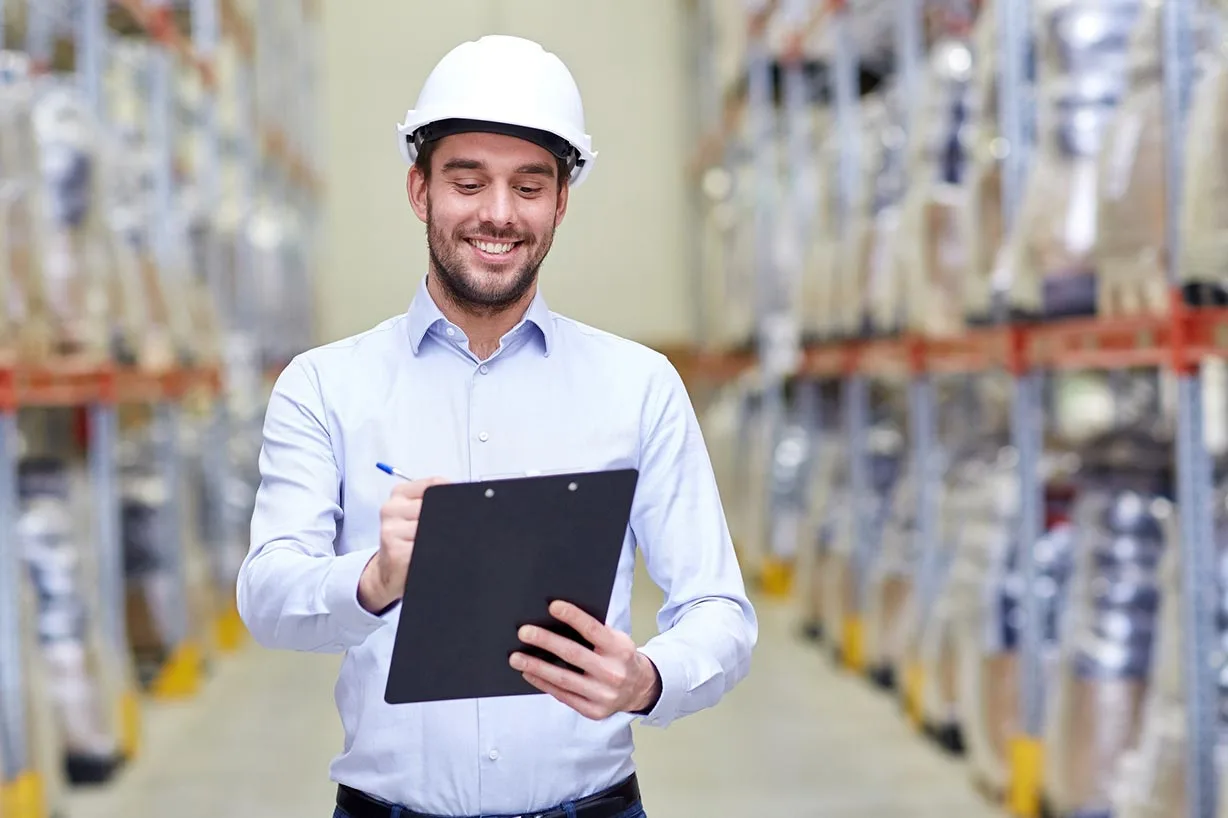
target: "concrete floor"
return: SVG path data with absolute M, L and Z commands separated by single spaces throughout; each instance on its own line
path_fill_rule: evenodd
M 824 652 L 795 638 L 797 618 L 786 604 L 756 600 L 763 626 L 751 676 L 717 708 L 686 719 L 663 731 L 639 727 L 637 757 L 649 818 L 701 818 L 774 815 L 812 818 L 1003 818 L 973 791 L 964 766 L 939 754 L 906 726 L 893 702 L 864 682 L 836 672 Z M 144 754 L 107 788 L 72 794 L 65 818 L 142 818 L 146 816 L 286 818 L 330 817 L 335 789 L 327 779 L 327 765 L 341 739 L 331 695 L 337 661 L 331 657 L 274 653 L 249 645 L 238 655 L 224 659 L 197 699 L 185 704 L 148 706 Z M 650 635 L 659 592 L 641 573 L 637 583 L 635 632 Z

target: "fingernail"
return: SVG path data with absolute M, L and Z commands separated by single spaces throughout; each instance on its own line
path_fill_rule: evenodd
M 523 670 L 525 666 L 524 658 L 519 654 L 513 654 L 510 661 L 513 668 L 517 670 Z
M 536 634 L 536 629 L 532 626 L 523 626 L 519 632 L 519 637 L 523 640 L 531 640 Z

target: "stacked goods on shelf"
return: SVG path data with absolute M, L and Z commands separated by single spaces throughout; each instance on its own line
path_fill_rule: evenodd
M 723 166 L 713 166 L 704 172 L 701 188 L 703 199 L 700 217 L 700 249 L 702 269 L 702 289 L 704 325 L 701 329 L 706 344 L 715 349 L 735 347 L 750 336 L 751 300 L 738 296 L 729 249 L 736 236 L 737 216 L 733 175 Z
M 107 655 L 97 613 L 100 599 L 89 590 L 99 588 L 97 565 L 82 542 L 78 500 L 72 496 L 82 488 L 83 477 L 72 477 L 65 461 L 56 457 L 28 457 L 21 462 L 19 473 L 20 518 L 15 523 L 30 581 L 39 602 L 35 622 L 41 651 L 37 662 L 44 667 L 47 690 L 53 704 L 68 778 L 73 783 L 95 783 L 109 779 L 122 760 L 118 704 L 124 691 L 123 658 Z
M 734 398 L 737 408 L 737 417 L 734 432 L 732 486 L 730 524 L 733 537 L 738 546 L 740 560 L 747 575 L 756 578 L 762 570 L 768 552 L 767 533 L 767 484 L 771 447 L 770 436 L 772 432 L 763 409 L 764 386 L 761 375 L 749 373 L 738 385 Z
M 857 162 L 853 171 L 854 181 L 847 206 L 848 221 L 840 225 L 834 259 L 835 299 L 834 328 L 838 337 L 847 338 L 860 337 L 865 329 L 866 299 L 865 264 L 874 234 L 871 207 L 874 200 L 875 182 L 884 149 L 882 134 L 889 123 L 889 112 L 883 91 L 865 94 L 858 102 Z
M 840 492 L 848 489 L 836 480 L 846 456 L 838 402 L 832 382 L 815 383 L 818 390 L 812 436 L 809 475 L 805 489 L 804 513 L 799 527 L 797 549 L 799 555 L 796 572 L 803 627 L 806 634 L 816 639 L 823 635 L 831 624 L 825 621 L 825 580 L 828 570 L 834 509 L 843 501 Z
M 22 675 L 19 680 L 26 695 L 19 716 L 24 731 L 17 732 L 7 718 L 0 722 L 0 778 L 11 787 L 15 781 L 32 789 L 25 796 L 42 805 L 46 815 L 62 815 L 68 790 L 63 731 L 51 686 L 52 674 L 42 659 L 43 647 L 41 635 L 36 627 L 19 628 L 21 637 Z M 21 622 L 37 623 L 41 606 L 34 582 L 19 583 Z M 22 556 L 11 564 L 19 566 L 25 561 Z M 20 756 L 14 738 L 22 743 Z
M 995 800 L 1001 798 L 1008 783 L 1009 743 L 1019 732 L 1020 643 L 1025 601 L 1021 546 L 1016 533 L 1019 511 L 1017 456 L 1003 429 L 986 438 L 987 450 L 997 452 L 997 459 L 988 466 L 975 503 L 970 497 L 968 515 L 961 528 L 950 583 L 955 606 L 954 629 L 959 669 L 957 686 L 960 717 L 974 783 Z M 1041 466 L 1046 505 L 1044 533 L 1031 549 L 1036 565 L 1036 592 L 1041 610 L 1043 663 L 1046 678 L 1055 665 L 1058 622 L 1072 559 L 1071 533 L 1068 519 L 1073 491 L 1068 482 L 1073 464 L 1069 457 L 1048 457 Z
M 887 107 L 887 118 L 876 146 L 877 166 L 870 198 L 869 232 L 863 256 L 859 261 L 862 289 L 865 301 L 863 325 L 871 335 L 890 335 L 899 331 L 901 324 L 900 290 L 895 276 L 901 201 L 905 194 L 908 179 L 905 166 L 905 151 L 910 125 L 906 118 L 908 108 L 904 103 L 902 89 L 896 84 L 884 91 Z
M 769 511 L 762 527 L 767 531 L 767 542 L 772 570 L 760 578 L 776 592 L 788 591 L 797 561 L 797 551 L 805 518 L 805 508 L 814 461 L 816 441 L 815 416 L 817 400 L 817 384 L 807 381 L 792 380 L 786 384 L 784 417 L 770 442 L 771 448 L 768 470 L 768 484 L 767 499 Z
M 146 310 L 146 317 L 154 347 L 146 365 L 159 368 L 194 362 L 196 340 L 192 334 L 189 301 L 183 268 L 187 249 L 184 235 L 177 235 L 175 205 L 171 192 L 158 186 L 159 165 L 169 160 L 158 154 L 159 141 L 169 138 L 153 131 L 164 115 L 155 108 L 163 97 L 157 86 L 170 81 L 166 58 L 155 44 L 141 38 L 123 38 L 112 44 L 114 55 L 109 87 L 113 126 L 123 155 L 116 173 L 123 185 L 119 207 L 113 219 L 121 239 L 119 251 L 130 269 L 136 270 Z
M 898 487 L 903 463 L 908 450 L 889 387 L 879 390 L 875 384 L 869 390 L 867 426 L 864 435 L 865 448 L 862 453 L 866 482 L 864 493 L 858 493 L 852 483 L 852 465 L 848 466 L 839 477 L 846 487 L 847 501 L 831 508 L 835 516 L 831 544 L 825 556 L 826 587 L 822 590 L 826 601 L 825 623 L 842 637 L 833 640 L 836 649 L 857 672 L 864 661 L 864 634 L 867 593 L 870 587 L 869 569 L 874 564 L 887 520 L 893 508 L 893 497 Z
M 1180 570 L 1181 548 L 1167 549 L 1161 559 L 1159 572 L 1160 594 L 1158 629 L 1151 661 L 1152 684 L 1145 696 L 1137 741 L 1120 757 L 1111 792 L 1113 814 L 1119 818 L 1161 818 L 1188 814 L 1185 783 L 1186 779 L 1187 733 L 1182 663 L 1181 592 Z M 1223 642 L 1225 569 L 1223 491 L 1220 487 L 1217 508 L 1217 582 L 1219 590 L 1217 623 L 1221 629 L 1219 636 Z M 1220 688 L 1221 701 L 1216 713 L 1217 727 L 1220 734 L 1217 751 L 1219 765 L 1223 771 L 1224 731 L 1223 697 L 1225 680 L 1221 673 Z
M 1181 266 L 1178 272 L 1186 303 L 1222 306 L 1228 303 L 1228 284 L 1223 273 L 1228 267 L 1228 213 L 1222 204 L 1228 199 L 1228 155 L 1220 148 L 1228 138 L 1228 33 L 1225 16 L 1228 9 L 1222 0 L 1197 4 L 1205 15 L 1198 32 L 1203 47 L 1196 52 L 1196 78 L 1192 94 L 1185 141 L 1182 147 L 1185 157 L 1180 230 Z
M 130 435 L 121 443 L 119 463 L 128 632 L 141 684 L 162 695 L 180 695 L 184 688 L 193 685 L 212 642 L 209 627 L 214 620 L 211 567 L 190 525 L 194 508 L 179 470 L 165 468 L 169 447 L 185 445 L 183 437 L 173 441 L 164 439 L 166 424 L 154 424 Z
M 1037 7 L 1038 40 L 1037 93 L 1037 138 L 1029 159 L 1029 174 L 1016 228 L 1012 230 L 995 279 L 1006 285 L 1011 312 L 1015 316 L 1049 319 L 1095 314 L 1098 270 L 1096 268 L 1098 174 L 1105 135 L 1126 89 L 1128 40 L 1142 0 L 1043 0 Z
M 986 448 L 978 423 L 972 422 L 971 403 L 968 399 L 959 410 L 939 414 L 941 467 L 932 471 L 933 479 L 940 481 L 931 498 L 936 514 L 934 551 L 930 556 L 931 599 L 922 600 L 920 584 L 915 585 L 908 601 L 902 628 L 902 661 L 907 677 L 901 691 L 903 703 L 911 719 L 928 735 L 949 751 L 959 753 L 964 747 L 959 706 L 953 617 L 957 610 L 958 596 L 952 586 L 952 566 L 963 523 L 975 509 L 972 502 L 985 470 L 983 463 L 991 462 L 996 450 Z M 943 405 L 952 406 L 952 402 L 944 400 Z
M 819 341 L 837 335 L 839 250 L 841 237 L 839 183 L 840 139 L 830 107 L 820 113 L 818 158 L 816 170 L 819 193 L 808 263 L 802 282 L 802 319 L 803 337 L 810 341 Z
M 220 271 L 217 266 L 222 260 L 224 235 L 218 230 L 216 210 L 217 165 L 206 165 L 205 130 L 196 124 L 206 120 L 205 102 L 207 98 L 200 75 L 184 66 L 178 66 L 178 81 L 175 87 L 175 115 L 172 126 L 178 138 L 173 160 L 192 171 L 179 186 L 174 204 L 171 233 L 179 264 L 184 268 L 184 296 L 187 303 L 186 321 L 193 344 L 194 358 L 203 364 L 217 364 L 222 352 L 222 320 L 218 309 L 225 296 L 220 286 Z
M 1137 741 L 1142 706 L 1150 681 L 1153 645 L 1160 597 L 1159 558 L 1173 545 L 1171 504 L 1173 481 L 1170 446 L 1156 429 L 1138 422 L 1121 424 L 1105 433 L 1094 435 L 1079 447 L 1080 465 L 1072 523 L 1076 545 L 1076 562 L 1062 624 L 1061 656 L 1050 706 L 1046 707 L 1044 797 L 1055 815 L 1062 816 L 1108 811 L 1120 759 Z
M 1097 273 L 1097 313 L 1106 316 L 1164 312 L 1168 307 L 1166 272 L 1164 268 L 1166 219 L 1165 205 L 1164 103 L 1159 38 L 1160 0 L 1142 2 L 1127 51 L 1126 90 L 1106 129 L 1099 158 L 1097 219 L 1093 266 Z
M 39 169 L 39 156 L 33 129 L 34 88 L 30 77 L 29 60 L 25 55 L 4 50 L 0 55 L 0 178 L 3 186 L 0 202 L 0 308 L 3 353 L 7 363 L 45 361 L 52 353 L 55 344 L 53 318 L 43 282 L 41 245 L 36 227 L 42 218 L 43 200 Z
M 902 661 L 904 615 L 909 598 L 914 591 L 913 579 L 918 564 L 915 552 L 916 502 L 916 459 L 909 454 L 903 459 L 897 486 L 889 504 L 888 518 L 883 526 L 879 551 L 870 566 L 867 581 L 865 643 L 866 666 L 871 678 L 884 688 L 894 689 Z
M 93 352 L 125 364 L 143 362 L 153 349 L 139 335 L 145 303 L 136 287 L 134 271 L 119 251 L 119 241 L 109 221 L 123 211 L 114 197 L 120 190 L 114 164 L 114 149 L 69 77 L 45 78 L 35 113 L 36 135 L 40 152 L 45 199 L 50 215 L 40 235 L 45 248 L 45 267 L 49 291 L 59 293 L 57 313 L 89 325 Z M 91 306 L 104 314 L 89 315 Z
M 909 186 L 901 211 L 898 288 L 904 304 L 907 328 L 919 334 L 937 336 L 954 334 L 963 328 L 962 293 L 966 248 L 961 229 L 961 217 L 964 212 L 965 118 L 973 66 L 973 54 L 965 37 L 947 36 L 935 42 L 921 87 L 916 126 L 910 136 L 908 163 Z
M 995 258 L 1003 247 L 1004 229 L 1002 214 L 1003 181 L 1002 176 L 1006 147 L 1000 131 L 998 105 L 999 58 L 998 32 L 995 21 L 995 3 L 982 4 L 973 30 L 970 44 L 973 68 L 967 98 L 967 124 L 965 148 L 967 156 L 966 177 L 960 233 L 964 243 L 964 262 L 962 297 L 965 325 L 972 326 L 989 323 L 995 315 L 996 307 L 990 275 L 995 266 Z

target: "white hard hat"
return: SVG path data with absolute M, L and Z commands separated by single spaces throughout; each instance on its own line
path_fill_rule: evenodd
M 575 187 L 587 177 L 597 154 L 591 149 L 591 138 L 585 131 L 583 106 L 577 83 L 563 62 L 534 41 L 505 35 L 490 35 L 457 46 L 442 58 L 429 75 L 415 105 L 397 127 L 399 147 L 407 163 L 414 163 L 422 142 L 455 133 L 473 131 L 501 133 L 531 140 L 571 164 L 570 184 Z

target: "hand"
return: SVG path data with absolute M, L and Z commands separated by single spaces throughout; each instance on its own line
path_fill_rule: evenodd
M 381 526 L 379 550 L 366 566 L 359 580 L 358 599 L 363 608 L 372 613 L 378 613 L 399 600 L 403 594 L 417 530 L 423 495 L 428 487 L 448 482 L 440 476 L 400 483 L 395 486 L 388 500 L 380 509 Z
M 607 626 L 573 605 L 556 600 L 549 608 L 551 615 L 569 625 L 595 647 L 591 650 L 577 642 L 539 627 L 523 626 L 518 637 L 527 644 L 543 649 L 584 672 L 579 673 L 518 652 L 511 656 L 509 662 L 529 683 L 590 719 L 600 720 L 619 712 L 638 712 L 648 709 L 659 696 L 659 676 L 651 660 L 639 651 L 630 636 Z

